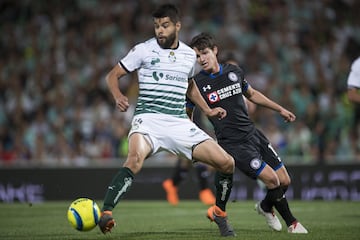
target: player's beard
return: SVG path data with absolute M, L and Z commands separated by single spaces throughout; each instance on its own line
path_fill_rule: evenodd
M 157 42 L 163 49 L 167 49 L 171 48 L 171 47 L 175 41 L 176 39 L 176 34 L 174 31 L 173 33 L 168 36 L 169 37 L 164 37 L 160 40 L 158 36 L 156 36 Z

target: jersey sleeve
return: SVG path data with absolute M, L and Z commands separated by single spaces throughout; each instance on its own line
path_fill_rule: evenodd
M 192 78 L 195 73 L 195 65 L 196 67 L 195 63 L 194 63 L 192 68 L 190 72 L 189 73 L 188 78 Z
M 243 94 L 245 92 L 246 92 L 251 85 L 248 82 L 245 77 L 245 73 L 244 73 L 243 69 L 237 66 L 237 68 L 239 71 L 239 75 L 241 79 L 241 86 Z
M 245 78 L 243 80 L 242 78 L 241 84 L 242 92 L 246 92 L 250 86 L 250 85 Z
M 141 67 L 143 60 L 144 52 L 146 51 L 145 47 L 143 43 L 140 43 L 133 47 L 124 58 L 121 59 L 120 62 L 119 62 L 124 69 L 129 72 L 132 72 Z

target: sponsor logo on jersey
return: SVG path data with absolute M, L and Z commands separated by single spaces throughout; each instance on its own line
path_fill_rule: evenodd
M 155 70 L 152 74 L 154 80 L 159 81 L 162 77 L 163 79 L 164 74 L 160 72 L 161 73 L 157 73 Z
M 156 55 L 160 55 L 158 51 L 152 50 L 152 52 L 158 54 Z
M 207 95 L 210 102 L 211 103 L 213 103 L 227 98 L 238 94 L 242 93 L 242 91 L 240 83 L 236 83 L 222 88 Z M 203 87 L 204 92 L 205 91 L 205 87 Z
M 188 79 L 181 76 L 175 75 L 166 74 L 165 76 L 165 80 L 168 80 L 182 82 L 187 82 L 188 80 Z
M 159 73 L 155 71 L 152 74 L 153 79 L 156 81 L 158 81 L 162 79 L 170 81 L 187 82 L 188 80 L 188 79 L 178 75 L 172 75 L 168 74 L 164 75 L 164 73 L 160 72 Z
M 151 65 L 155 65 L 155 64 L 160 62 L 160 59 L 158 58 L 153 58 L 151 61 Z
M 212 103 L 218 102 L 220 100 L 219 96 L 216 91 L 214 91 L 207 95 L 209 102 Z
M 211 86 L 209 85 L 203 87 L 203 92 L 206 92 L 207 90 L 211 90 Z

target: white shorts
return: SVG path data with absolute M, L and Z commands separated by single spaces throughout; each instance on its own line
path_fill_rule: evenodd
M 194 146 L 208 139 L 212 139 L 211 137 L 198 127 L 188 118 L 179 118 L 168 115 L 160 114 L 147 113 L 134 116 L 129 134 L 129 136 L 134 133 L 143 133 L 152 146 L 152 155 L 158 152 L 167 151 L 182 157 L 192 160 L 192 150 Z

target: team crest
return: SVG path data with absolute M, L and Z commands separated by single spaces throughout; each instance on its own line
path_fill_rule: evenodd
M 175 62 L 176 60 L 175 52 L 171 51 L 170 52 L 168 58 L 171 62 Z
M 219 96 L 216 91 L 213 92 L 207 95 L 209 102 L 212 103 L 218 102 L 220 100 Z
M 228 75 L 228 77 L 231 81 L 236 82 L 238 79 L 237 75 L 233 72 L 229 72 Z
M 259 159 L 255 158 L 256 159 L 251 160 L 250 164 L 251 168 L 253 168 L 255 170 L 259 169 L 261 166 L 261 161 Z

